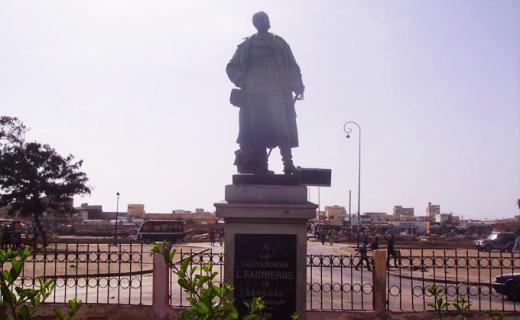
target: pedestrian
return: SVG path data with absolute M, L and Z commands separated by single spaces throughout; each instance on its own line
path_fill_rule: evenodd
M 516 237 L 515 243 L 513 249 L 512 248 L 512 253 L 520 253 L 520 236 Z
M 219 236 L 220 246 L 224 245 L 223 244 L 224 238 L 224 230 L 222 227 L 219 231 Z
M 335 230 L 332 228 L 330 228 L 328 232 L 328 237 L 329 243 L 332 247 L 333 246 L 333 242 L 335 235 Z
M 39 231 L 37 227 L 36 226 L 32 226 L 31 232 L 32 234 L 32 240 L 33 248 L 36 249 L 37 247 L 37 242 L 39 235 Z
M 360 257 L 358 262 L 355 267 L 356 270 L 358 270 L 359 266 L 363 267 L 363 262 L 365 262 L 367 267 L 368 271 L 371 271 L 371 264 L 369 259 L 368 256 L 367 242 L 368 241 L 364 240 L 361 247 L 360 246 L 359 253 Z
M 397 254 L 395 250 L 395 246 L 393 234 L 392 236 L 391 234 L 387 243 L 387 268 L 390 268 L 390 258 L 393 257 L 394 263 L 394 267 L 398 266 L 397 265 Z
M 372 250 L 377 250 L 379 246 L 378 240 L 379 242 L 379 240 L 377 235 L 375 235 L 372 241 L 370 246 Z
M 4 226 L 2 229 L 1 239 L 2 245 L 2 249 L 6 249 L 8 248 L 10 233 L 10 226 L 8 225 L 4 225 Z
M 210 229 L 209 232 L 209 239 L 212 247 L 214 246 L 215 240 L 215 231 L 212 229 Z
M 324 245 L 326 238 L 326 232 L 325 228 L 321 227 L 319 232 L 320 238 L 322 245 Z

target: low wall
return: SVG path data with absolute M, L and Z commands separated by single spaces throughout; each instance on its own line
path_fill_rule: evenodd
M 114 305 L 104 304 L 87 304 L 82 306 L 74 318 L 76 320 L 139 320 L 154 319 L 153 310 L 153 306 Z M 377 317 L 376 312 L 333 312 L 307 311 L 306 320 L 320 320 L 324 319 L 331 320 L 344 320 L 348 319 L 355 320 L 370 320 Z M 413 313 L 408 312 L 404 313 L 387 313 L 378 315 L 384 319 L 385 315 L 395 320 L 437 319 L 438 315 L 433 312 L 419 312 Z M 44 304 L 39 309 L 35 320 L 54 320 L 56 319 L 52 312 L 52 308 L 57 307 L 66 308 L 66 304 L 58 304 L 54 305 L 48 304 Z M 468 319 L 490 319 L 485 313 L 470 312 L 467 316 Z M 170 309 L 170 319 L 180 319 L 180 315 L 181 309 Z M 520 319 L 519 313 L 509 313 L 501 313 L 508 319 Z M 455 318 L 457 314 L 454 312 L 444 314 L 443 316 Z
M 153 306 L 135 305 L 100 304 L 83 304 L 74 317 L 74 320 L 137 320 L 154 319 Z M 42 304 L 38 311 L 34 320 L 55 320 L 56 318 L 53 313 L 52 309 L 58 307 L 67 310 L 67 304 Z M 171 309 L 170 319 L 180 319 L 179 310 Z

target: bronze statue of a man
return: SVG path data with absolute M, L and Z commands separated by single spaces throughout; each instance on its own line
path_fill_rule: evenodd
M 295 101 L 303 99 L 304 87 L 300 70 L 288 44 L 280 37 L 269 32 L 270 24 L 268 15 L 262 11 L 253 15 L 253 24 L 258 32 L 250 37 L 246 38 L 238 47 L 226 69 L 228 77 L 239 89 L 233 89 L 231 97 L 232 103 L 240 107 L 239 116 L 239 133 L 237 142 L 240 146 L 240 150 L 236 151 L 235 165 L 240 173 L 266 174 L 273 172 L 268 170 L 268 156 L 267 149 L 279 147 L 284 167 L 284 174 L 293 174 L 296 169 L 293 163 L 291 148 L 298 147 L 298 139 L 295 108 Z

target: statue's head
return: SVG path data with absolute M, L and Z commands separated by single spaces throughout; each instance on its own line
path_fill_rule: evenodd
M 268 15 L 265 12 L 261 11 L 254 14 L 252 20 L 254 26 L 258 31 L 259 32 L 266 32 L 268 31 L 270 27 L 270 23 Z

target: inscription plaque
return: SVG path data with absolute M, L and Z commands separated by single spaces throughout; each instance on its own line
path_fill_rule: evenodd
M 270 319 L 290 319 L 290 316 L 296 309 L 296 235 L 278 234 L 235 234 L 234 281 L 236 305 L 241 317 L 246 313 L 246 308 L 243 302 L 248 302 L 254 297 L 262 297 L 266 305 L 266 313 Z

